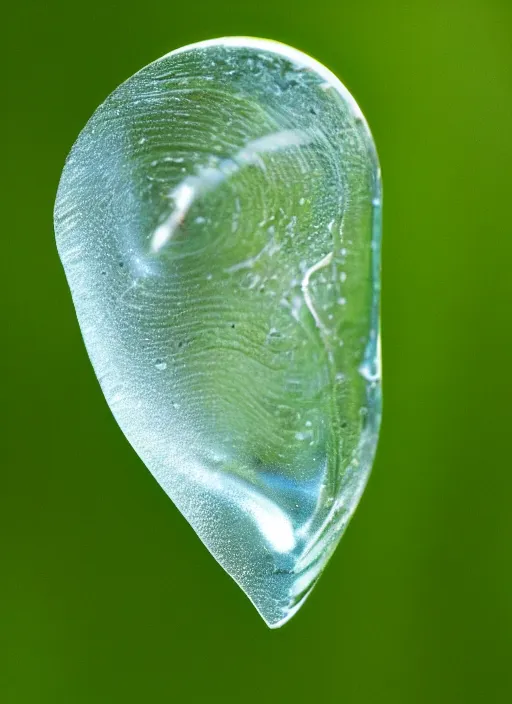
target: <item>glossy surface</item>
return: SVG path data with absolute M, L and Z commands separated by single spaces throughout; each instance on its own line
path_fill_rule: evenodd
M 304 54 L 272 42 L 235 37 L 183 48 L 148 66 L 119 87 L 95 113 L 75 144 L 62 175 L 55 211 L 57 241 L 87 348 L 108 402 L 126 437 L 215 557 L 246 592 L 270 626 L 280 626 L 297 610 L 318 578 L 356 506 L 370 471 L 380 423 L 380 374 L 378 332 L 380 216 L 380 175 L 372 139 L 361 113 L 346 90 L 332 74 Z

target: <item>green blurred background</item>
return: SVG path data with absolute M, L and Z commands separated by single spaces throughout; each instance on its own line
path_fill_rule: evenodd
M 2 88 L 7 97 L 2 145 L 7 152 L 4 210 L 7 355 L 3 368 L 5 431 L 1 476 L 0 697 L 1 704 L 113 704 L 181 702 L 335 702 L 383 704 L 502 702 L 512 701 L 512 465 L 510 457 L 512 250 L 510 207 L 512 196 L 512 3 L 508 0 L 345 0 L 259 0 L 255 3 L 203 0 L 192 2 L 19 1 L 4 8 L 3 40 L 8 44 Z M 133 452 L 110 414 L 86 355 L 53 238 L 52 208 L 63 161 L 78 133 L 99 103 L 125 78 L 169 50 L 192 41 L 229 34 L 247 34 L 278 39 L 310 53 L 335 71 L 352 91 L 370 122 L 381 156 L 385 187 L 383 271 L 384 418 L 378 455 L 368 490 L 332 562 L 301 613 L 280 631 L 269 631 L 250 603 L 208 553 Z

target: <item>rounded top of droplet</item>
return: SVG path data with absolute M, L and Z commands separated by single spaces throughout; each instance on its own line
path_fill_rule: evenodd
M 375 152 L 375 158 L 378 160 L 374 142 L 369 125 L 362 111 L 354 97 L 338 77 L 328 68 L 319 61 L 302 51 L 280 41 L 264 38 L 248 36 L 225 36 L 196 42 L 172 50 L 152 63 L 157 64 L 169 58 L 183 53 L 196 51 L 223 48 L 238 49 L 251 49 L 257 52 L 266 52 L 280 56 L 290 61 L 295 67 L 313 71 L 325 81 L 324 90 L 335 89 L 342 97 L 347 106 L 349 106 L 355 119 L 363 125 L 369 136 L 369 141 Z M 147 70 L 145 66 L 141 71 Z

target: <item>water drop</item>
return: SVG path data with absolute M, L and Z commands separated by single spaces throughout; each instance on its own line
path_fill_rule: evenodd
M 371 469 L 380 423 L 379 305 L 380 175 L 373 139 L 354 99 L 330 71 L 303 53 L 271 41 L 229 37 L 184 47 L 145 67 L 114 91 L 94 114 L 76 141 L 61 177 L 55 209 L 56 238 L 86 346 L 108 402 L 131 444 L 214 556 L 243 589 L 271 628 L 282 625 L 299 609 L 324 568 L 357 505 Z M 346 277 L 350 277 L 350 306 L 342 305 Z

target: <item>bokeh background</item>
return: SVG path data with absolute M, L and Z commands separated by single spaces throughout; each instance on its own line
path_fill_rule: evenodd
M 508 0 L 286 0 L 173 2 L 20 0 L 4 7 L 3 40 L 7 50 L 2 83 L 7 123 L 2 132 L 4 187 L 3 207 L 6 358 L 2 366 L 4 428 L 0 482 L 0 701 L 4 704 L 157 704 L 169 702 L 335 702 L 385 704 L 501 702 L 512 701 L 512 464 L 511 460 L 512 150 L 512 3 Z M 377 459 L 366 494 L 333 560 L 301 613 L 280 631 L 269 631 L 244 595 L 213 560 L 130 447 L 111 416 L 86 355 L 53 238 L 52 208 L 63 161 L 78 133 L 99 103 L 123 80 L 150 61 L 185 43 L 227 34 L 247 34 L 278 39 L 310 53 L 334 70 L 352 91 L 370 122 L 381 156 L 385 187 L 383 270 L 384 419 Z

